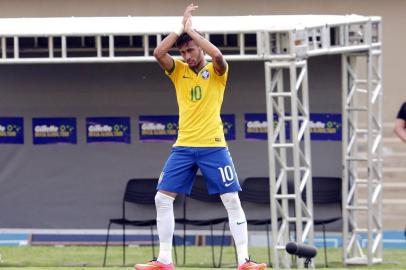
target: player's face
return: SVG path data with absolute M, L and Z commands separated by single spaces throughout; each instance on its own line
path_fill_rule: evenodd
M 179 48 L 180 53 L 184 60 L 189 66 L 191 68 L 196 68 L 200 66 L 204 56 L 202 49 L 198 46 L 197 46 L 193 40 L 190 41 Z

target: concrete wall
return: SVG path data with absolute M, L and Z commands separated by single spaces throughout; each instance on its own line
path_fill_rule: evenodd
M 237 0 L 230 1 L 202 0 L 193 1 L 200 6 L 196 15 L 224 16 L 229 15 L 263 15 L 300 14 L 334 14 L 341 15 L 346 14 L 377 15 L 382 16 L 384 28 L 384 74 L 385 78 L 384 111 L 384 121 L 392 123 L 401 103 L 406 99 L 406 78 L 403 74 L 403 63 L 406 63 L 406 57 L 404 51 L 404 45 L 406 41 L 403 28 L 406 23 L 404 13 L 406 9 L 406 1 L 400 0 L 383 1 L 379 0 L 342 0 L 338 1 L 314 0 L 255 0 L 251 1 Z M 0 1 L 0 17 L 49 17 L 72 16 L 150 16 L 154 15 L 161 16 L 180 16 L 183 12 L 184 8 L 190 1 L 173 0 L 169 1 L 160 0 L 156 1 L 124 0 L 119 1 L 109 0 L 98 0 L 96 5 L 94 0 L 72 0 L 68 1 L 58 0 L 21 0 L 19 1 Z
M 142 143 L 138 142 L 137 119 L 140 114 L 177 114 L 177 108 L 173 86 L 156 63 L 137 64 L 35 65 L 0 65 L 0 116 L 21 116 L 25 118 L 25 145 L 2 145 L 0 155 L 0 228 L 104 228 L 107 219 L 120 214 L 120 202 L 126 181 L 131 178 L 158 177 L 171 148 L 171 143 Z M 265 112 L 264 89 L 264 69 L 262 63 L 234 62 L 230 64 L 230 75 L 222 112 L 236 114 L 237 128 L 237 140 L 228 143 L 241 181 L 250 176 L 268 176 L 267 141 L 249 141 L 244 139 L 244 113 Z M 326 56 L 314 58 L 309 62 L 312 112 L 339 113 L 341 109 L 340 100 L 340 56 Z M 94 116 L 131 116 L 133 135 L 131 145 L 111 144 L 86 144 L 85 133 L 85 118 Z M 55 117 L 59 116 L 77 117 L 78 145 L 33 145 L 31 138 L 31 117 Z M 341 149 L 340 142 L 313 142 L 314 176 L 341 176 Z

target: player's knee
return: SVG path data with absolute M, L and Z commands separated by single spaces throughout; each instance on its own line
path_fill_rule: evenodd
M 175 199 L 175 198 L 172 197 L 168 195 L 164 194 L 160 192 L 157 192 L 155 196 L 155 202 L 156 208 L 167 208 L 172 207 L 173 203 Z
M 238 192 L 231 192 L 229 193 L 221 194 L 220 196 L 223 203 L 227 211 L 228 210 L 239 210 L 241 207 L 241 203 L 238 194 Z

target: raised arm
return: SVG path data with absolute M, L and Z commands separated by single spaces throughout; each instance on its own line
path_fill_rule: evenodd
M 176 41 L 178 37 L 178 33 L 172 32 L 166 37 L 162 40 L 154 50 L 153 54 L 156 59 L 161 66 L 163 68 L 167 71 L 170 72 L 173 70 L 174 66 L 174 61 L 171 55 L 168 53 Z
M 192 28 L 192 23 L 191 19 L 192 17 L 191 12 L 187 14 L 185 11 L 184 18 L 184 31 L 194 40 L 196 44 L 200 47 L 212 58 L 213 64 L 215 70 L 218 75 L 223 75 L 226 71 L 227 67 L 227 63 L 224 58 L 220 50 L 214 45 L 209 41 L 203 37 L 197 32 Z M 192 4 L 188 7 L 195 7 L 192 11 L 199 7 Z
M 168 53 L 175 43 L 178 37 L 184 32 L 185 24 L 191 16 L 192 11 L 196 10 L 198 6 L 191 4 L 187 6 L 184 12 L 182 22 L 179 26 L 175 31 L 171 33 L 164 39 L 162 41 L 155 49 L 153 53 L 154 56 L 162 67 L 167 71 L 170 72 L 174 69 L 174 61 L 172 57 Z

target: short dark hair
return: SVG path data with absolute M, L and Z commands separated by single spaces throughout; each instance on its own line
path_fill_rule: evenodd
M 178 49 L 179 48 L 186 44 L 193 39 L 185 32 L 181 34 L 177 39 L 175 43 L 175 45 Z M 204 35 L 198 31 L 197 30 L 193 30 L 196 32 L 203 37 L 204 37 Z

